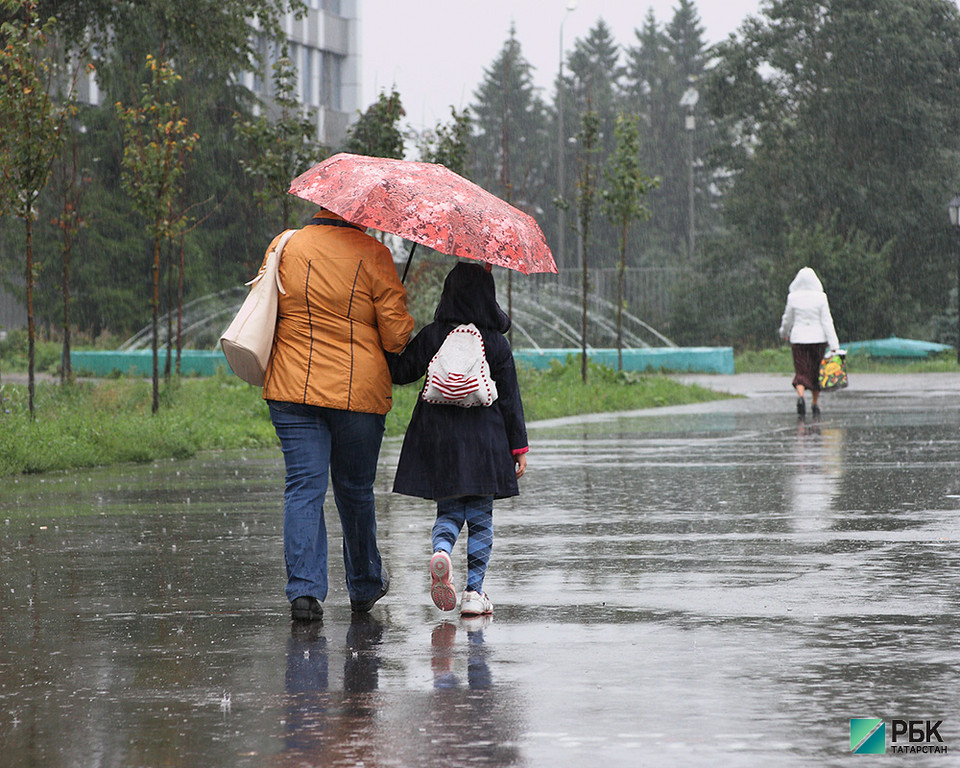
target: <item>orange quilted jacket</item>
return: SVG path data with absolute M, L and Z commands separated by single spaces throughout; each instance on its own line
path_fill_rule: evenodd
M 264 399 L 308 404 L 344 410 L 384 414 L 390 410 L 392 385 L 383 350 L 399 353 L 406 344 L 415 322 L 406 310 L 406 294 L 388 248 L 333 213 L 323 210 L 287 241 L 279 266 L 279 276 L 286 293 L 280 294 L 277 327 L 263 391 Z M 278 244 L 279 234 L 267 250 Z

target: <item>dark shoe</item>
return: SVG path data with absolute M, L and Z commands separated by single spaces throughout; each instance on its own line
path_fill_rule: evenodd
M 798 397 L 796 408 L 797 408 L 797 414 L 801 416 L 805 415 L 805 401 L 803 397 Z
M 291 603 L 291 617 L 293 621 L 300 621 L 309 622 L 322 620 L 323 614 L 323 607 L 319 600 L 311 596 L 302 596 L 294 599 Z
M 367 600 L 363 602 L 351 600 L 351 610 L 355 612 L 362 613 L 369 612 L 378 601 L 388 593 L 390 581 L 389 575 L 385 566 L 382 566 L 382 587 L 379 593 Z
M 819 417 L 821 414 L 821 410 L 819 406 L 817 405 L 813 405 L 812 408 L 812 413 L 813 417 Z

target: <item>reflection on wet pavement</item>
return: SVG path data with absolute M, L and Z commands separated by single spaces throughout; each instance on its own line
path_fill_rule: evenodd
M 960 573 L 960 400 L 954 390 L 889 396 L 851 390 L 825 398 L 823 420 L 796 421 L 789 393 L 614 417 L 558 421 L 531 427 L 531 462 L 521 497 L 495 506 L 496 542 L 485 587 L 497 606 L 494 618 L 465 620 L 432 607 L 427 570 L 432 505 L 388 494 L 399 443 L 386 444 L 378 484 L 381 546 L 393 577 L 390 594 L 369 615 L 353 617 L 334 555 L 324 622 L 292 626 L 283 596 L 280 457 L 271 453 L 227 453 L 186 461 L 3 480 L 0 489 L 0 764 L 32 766 L 450 766 L 677 766 L 840 765 L 850 760 L 850 717 L 942 719 L 941 735 L 951 750 L 960 748 L 960 721 L 954 694 L 960 673 L 957 608 Z M 947 765 L 949 759 L 930 755 L 919 764 Z M 466 563 L 455 559 L 455 572 L 462 582 Z

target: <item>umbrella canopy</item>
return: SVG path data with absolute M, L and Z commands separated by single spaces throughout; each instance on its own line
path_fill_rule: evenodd
M 524 273 L 557 271 L 553 257 L 539 226 L 532 217 L 442 165 L 341 153 L 324 160 L 292 181 L 289 193 L 324 207 L 355 224 L 391 233 L 447 254 L 478 260 Z

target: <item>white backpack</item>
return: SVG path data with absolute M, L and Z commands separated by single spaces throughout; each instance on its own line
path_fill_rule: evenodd
M 490 406 L 498 397 L 496 385 L 491 377 L 481 333 L 474 324 L 461 324 L 449 333 L 428 366 L 422 399 L 427 403 L 455 405 L 461 407 Z

